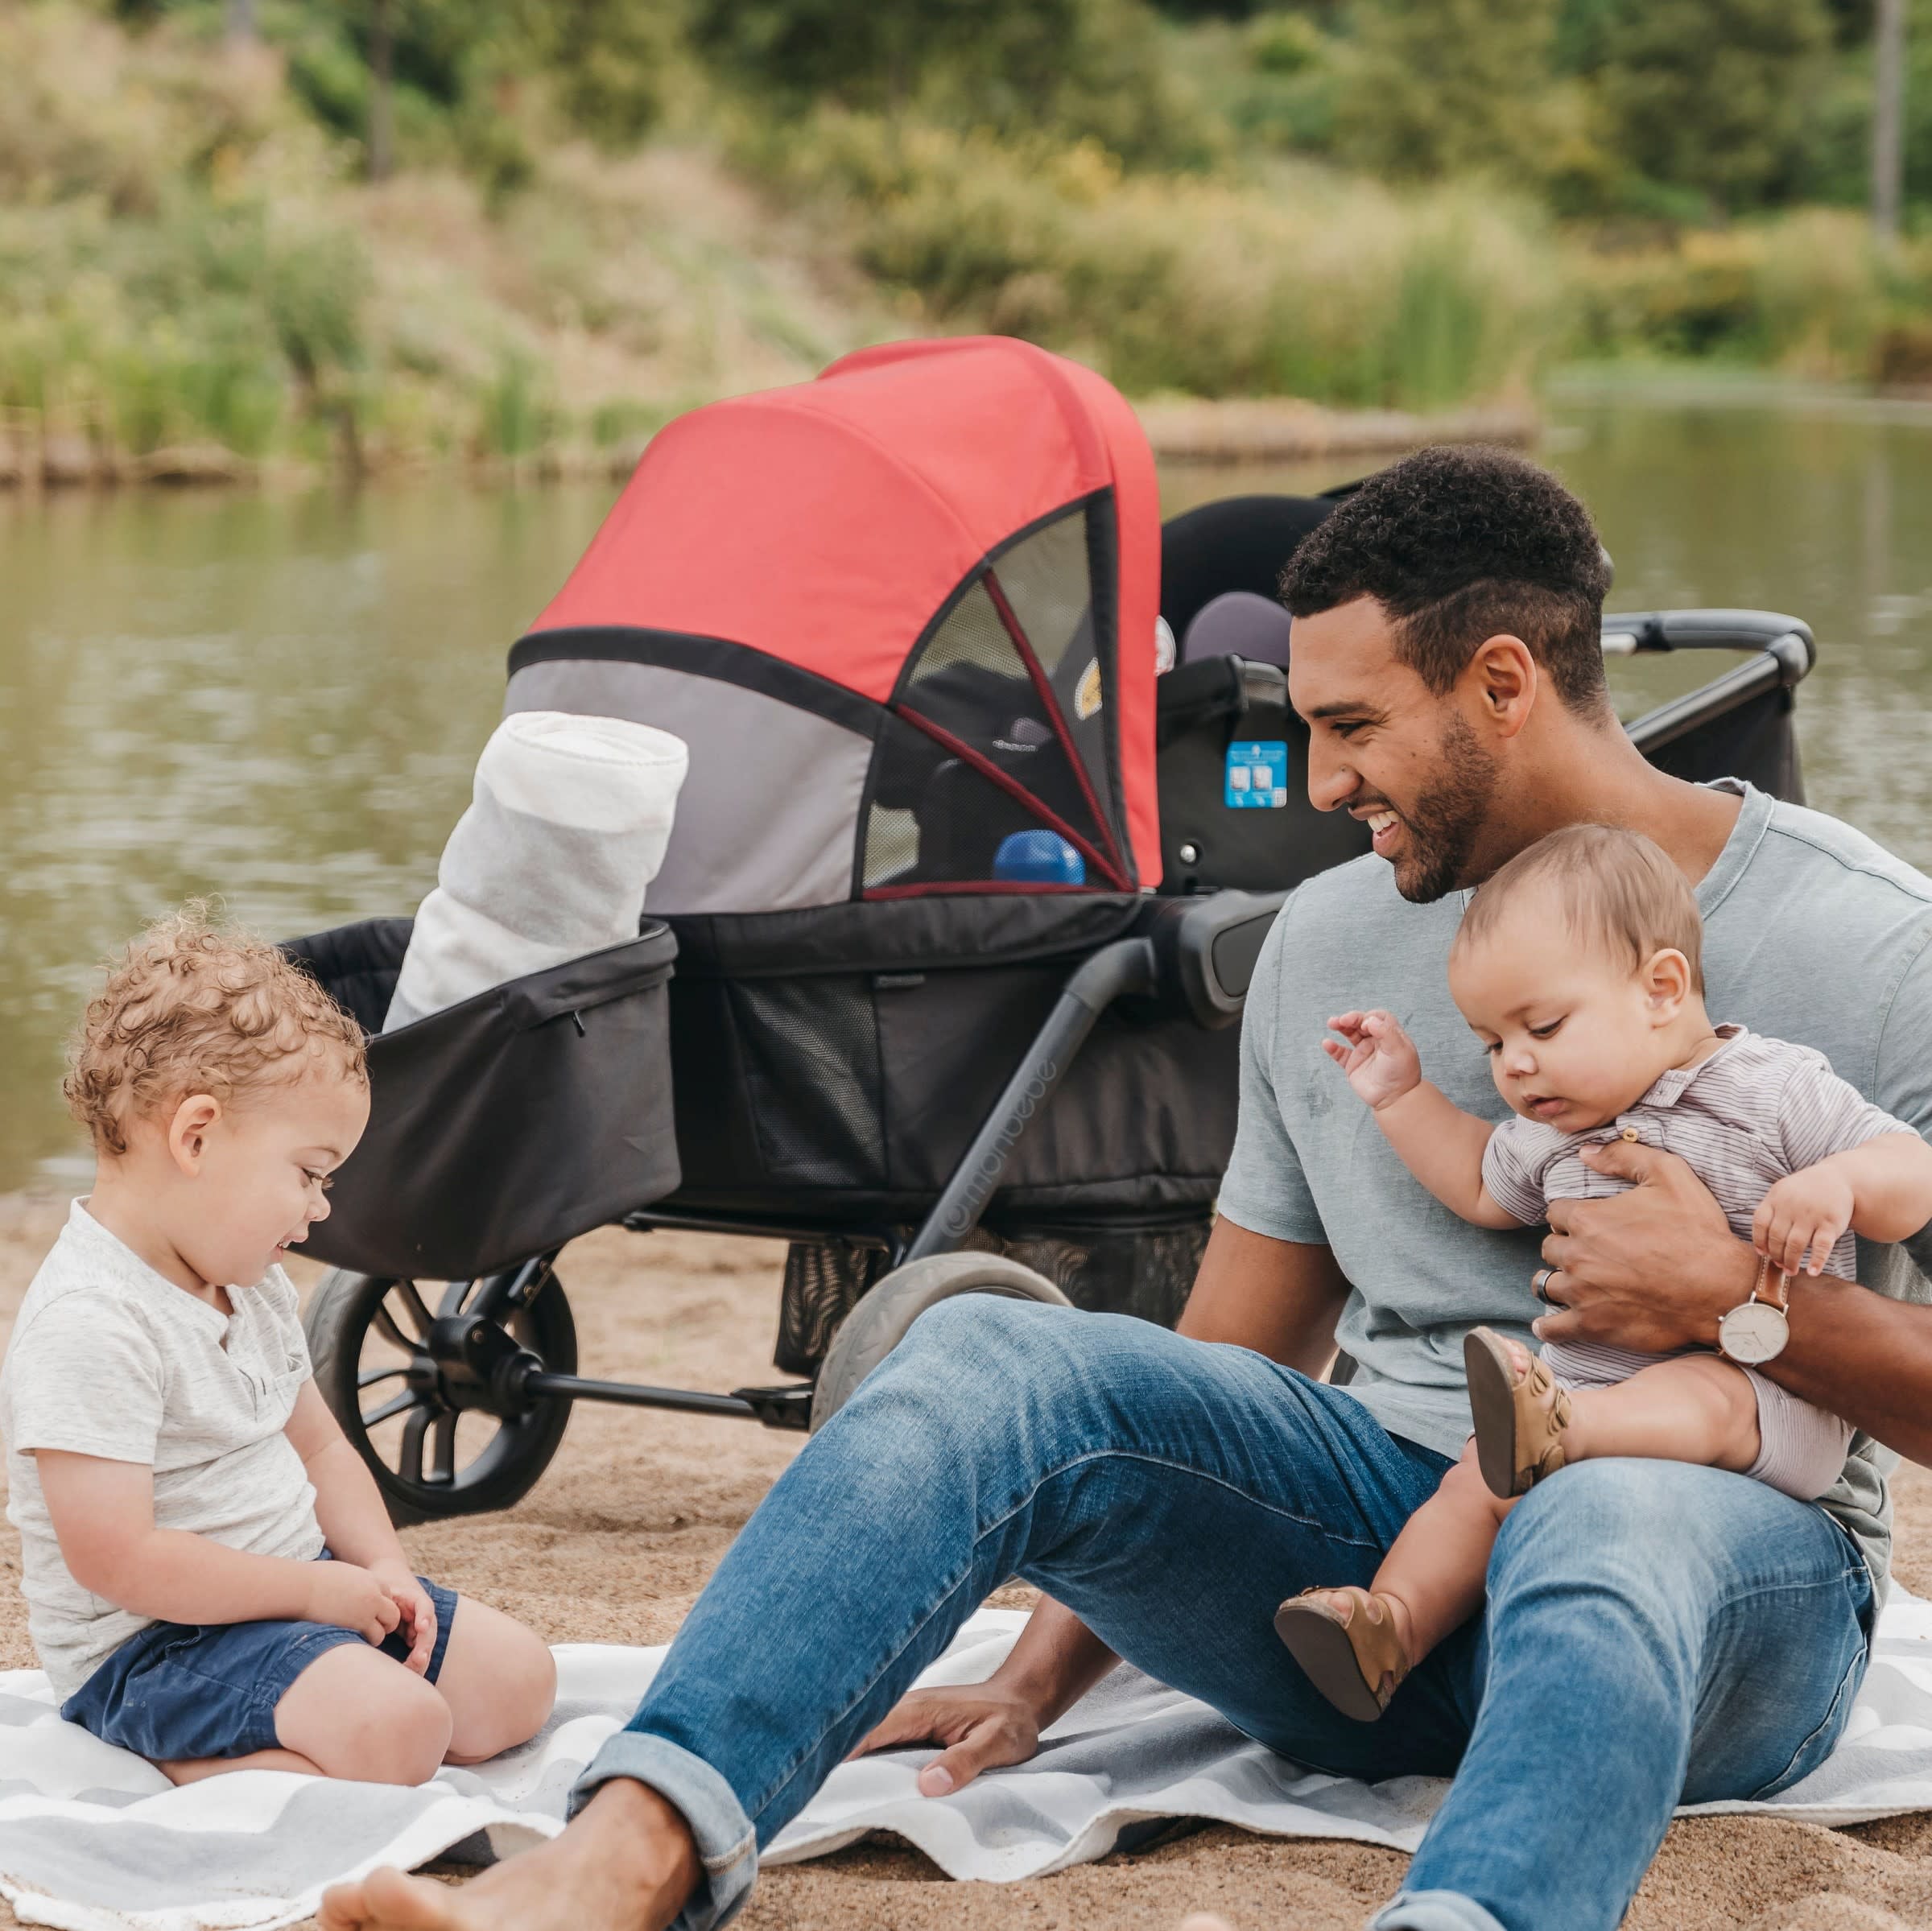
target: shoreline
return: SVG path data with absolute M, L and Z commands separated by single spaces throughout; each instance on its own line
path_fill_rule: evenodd
M 1429 444 L 1484 443 L 1533 449 L 1558 435 L 1550 415 L 1567 406 L 1760 410 L 1922 427 L 1932 426 L 1932 386 L 1824 382 L 1741 367 L 1649 362 L 1577 362 L 1550 372 L 1534 397 L 1510 396 L 1436 411 L 1335 408 L 1287 395 L 1209 398 L 1167 394 L 1129 399 L 1158 463 L 1174 468 L 1231 468 L 1400 453 Z M 564 443 L 513 457 L 365 448 L 355 463 L 282 456 L 252 459 L 215 443 L 184 443 L 131 456 L 100 435 L 29 423 L 18 411 L 0 413 L 0 504 L 138 491 L 280 493 L 327 485 L 351 489 L 452 480 L 474 488 L 628 480 L 655 433 L 636 433 L 605 447 Z
M 153 489 L 176 491 L 262 489 L 456 476 L 482 484 L 626 479 L 653 439 L 638 435 L 603 449 L 565 444 L 517 457 L 445 457 L 368 452 L 355 464 L 246 457 L 216 443 L 184 443 L 132 456 L 97 435 L 19 423 L 0 426 L 0 498 Z M 1133 402 L 1158 462 L 1236 465 L 1402 452 L 1434 443 L 1495 443 L 1518 447 L 1534 445 L 1544 431 L 1543 412 L 1531 402 L 1512 399 L 1426 414 L 1393 410 L 1340 410 L 1289 397 L 1222 398 L 1161 397 Z

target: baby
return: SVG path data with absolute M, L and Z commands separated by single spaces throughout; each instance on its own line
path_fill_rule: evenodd
M 1276 1630 L 1315 1685 L 1345 1714 L 1373 1721 L 1407 1673 L 1480 1606 L 1490 1552 L 1510 1500 L 1569 1462 L 1591 1457 L 1665 1458 L 1738 1471 L 1809 1502 L 1839 1479 L 1851 1430 L 1739 1362 L 1769 1360 L 1783 1346 L 1785 1277 L 1800 1269 L 1854 1277 L 1854 1234 L 1896 1242 L 1932 1221 L 1932 1147 L 1835 1076 L 1818 1052 L 1710 1022 L 1702 998 L 1700 918 L 1689 885 L 1659 847 L 1639 834 L 1583 825 L 1551 834 L 1504 866 L 1477 891 L 1453 942 L 1447 968 L 1454 1000 L 1490 1055 L 1496 1085 L 1514 1116 L 1497 1126 L 1460 1111 L 1422 1075 L 1417 1050 L 1391 1014 L 1371 1010 L 1340 1016 L 1325 1045 L 1415 1178 L 1466 1221 L 1499 1229 L 1542 1223 L 1549 1199 L 1611 1195 L 1628 1183 L 1591 1170 L 1581 1152 L 1621 1137 L 1681 1155 L 1761 1257 L 1757 1291 L 1719 1330 L 1724 1353 L 1694 1350 L 1662 1357 L 1600 1344 L 1550 1342 L 1538 1356 L 1480 1327 L 1464 1343 L 1475 1434 L 1471 1448 L 1399 1535 L 1368 1587 L 1315 1589 L 1282 1605 Z
M 152 1760 L 177 1784 L 232 1769 L 272 1768 L 412 1785 L 444 1763 L 478 1761 L 528 1740 L 548 1717 L 555 1690 L 551 1655 L 536 1636 L 497 1611 L 413 1574 L 370 1475 L 317 1393 L 283 1256 L 328 1210 L 324 1189 L 364 1130 L 369 1104 L 361 1029 L 317 986 L 266 943 L 213 930 L 192 910 L 137 939 L 88 1009 L 65 1091 L 95 1144 L 97 1174 L 27 1289 L 0 1373 L 0 1411 L 31 1634 L 70 1721 Z

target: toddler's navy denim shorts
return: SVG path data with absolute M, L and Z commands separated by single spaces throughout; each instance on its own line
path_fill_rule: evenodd
M 161 1621 L 143 1629 L 113 1652 L 62 1706 L 60 1715 L 111 1743 L 153 1760 L 176 1761 L 231 1757 L 279 1747 L 274 1715 L 281 1698 L 308 1665 L 332 1647 L 365 1640 L 356 1630 L 309 1622 L 278 1620 L 196 1627 Z M 443 1665 L 458 1599 L 455 1593 L 425 1578 L 418 1578 L 435 1605 L 439 1625 L 426 1678 L 435 1684 Z M 406 1662 L 410 1643 L 400 1628 L 380 1645 L 383 1654 Z

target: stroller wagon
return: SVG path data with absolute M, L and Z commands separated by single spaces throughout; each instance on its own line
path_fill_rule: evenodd
M 1366 848 L 1361 827 L 1309 807 L 1273 582 L 1294 541 L 1331 505 L 1282 497 L 1236 497 L 1160 526 L 1151 456 L 1126 403 L 1093 373 L 1017 341 L 977 339 L 904 345 L 848 357 L 813 383 L 708 406 L 661 432 L 564 588 L 512 652 L 506 707 L 634 718 L 686 738 L 691 765 L 638 937 L 380 1034 L 411 922 L 376 918 L 287 944 L 369 1031 L 372 1120 L 308 1247 L 332 1265 L 307 1317 L 319 1384 L 402 1521 L 507 1507 L 530 1489 L 555 1453 L 575 1400 L 602 1400 L 809 1428 L 832 1413 L 927 1306 L 965 1291 L 1177 1318 L 1192 1281 L 1234 1132 L 1238 1017 L 1254 960 L 1282 897 L 1305 875 Z M 720 1395 L 584 1379 L 556 1254 L 571 1238 L 605 1224 L 774 1236 L 790 1242 L 777 1364 L 792 1380 Z M 1744 612 L 1607 620 L 1607 650 L 1719 645 L 1751 654 L 1729 676 L 1631 727 L 1657 761 L 1695 776 L 1735 772 L 1796 796 L 1791 694 L 1813 656 L 1802 624 Z M 1233 809 L 1232 772 L 1267 765 L 1273 792 Z M 1157 678 L 1158 625 L 1178 640 L 1179 663 Z

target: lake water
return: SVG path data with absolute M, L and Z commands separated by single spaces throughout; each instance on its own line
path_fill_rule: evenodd
M 85 1179 L 86 1168 L 57 1094 L 63 1042 L 101 958 L 151 916 L 194 894 L 219 894 L 235 916 L 277 936 L 415 906 L 468 794 L 475 756 L 498 716 L 505 651 L 573 564 L 615 494 L 615 484 L 481 491 L 444 481 L 349 493 L 72 496 L 0 504 L 0 1190 Z M 1803 399 L 1647 402 L 1576 396 L 1554 406 L 1547 459 L 1591 505 L 1619 569 L 1613 606 L 1745 605 L 1794 613 L 1813 625 L 1821 654 L 1798 711 L 1810 798 L 1931 869 L 1932 412 Z M 1281 470 L 1178 468 L 1163 479 L 1167 510 L 1250 489 L 1319 489 L 1369 467 L 1359 460 Z M 1697 680 L 1676 664 L 1616 668 L 1630 709 Z

